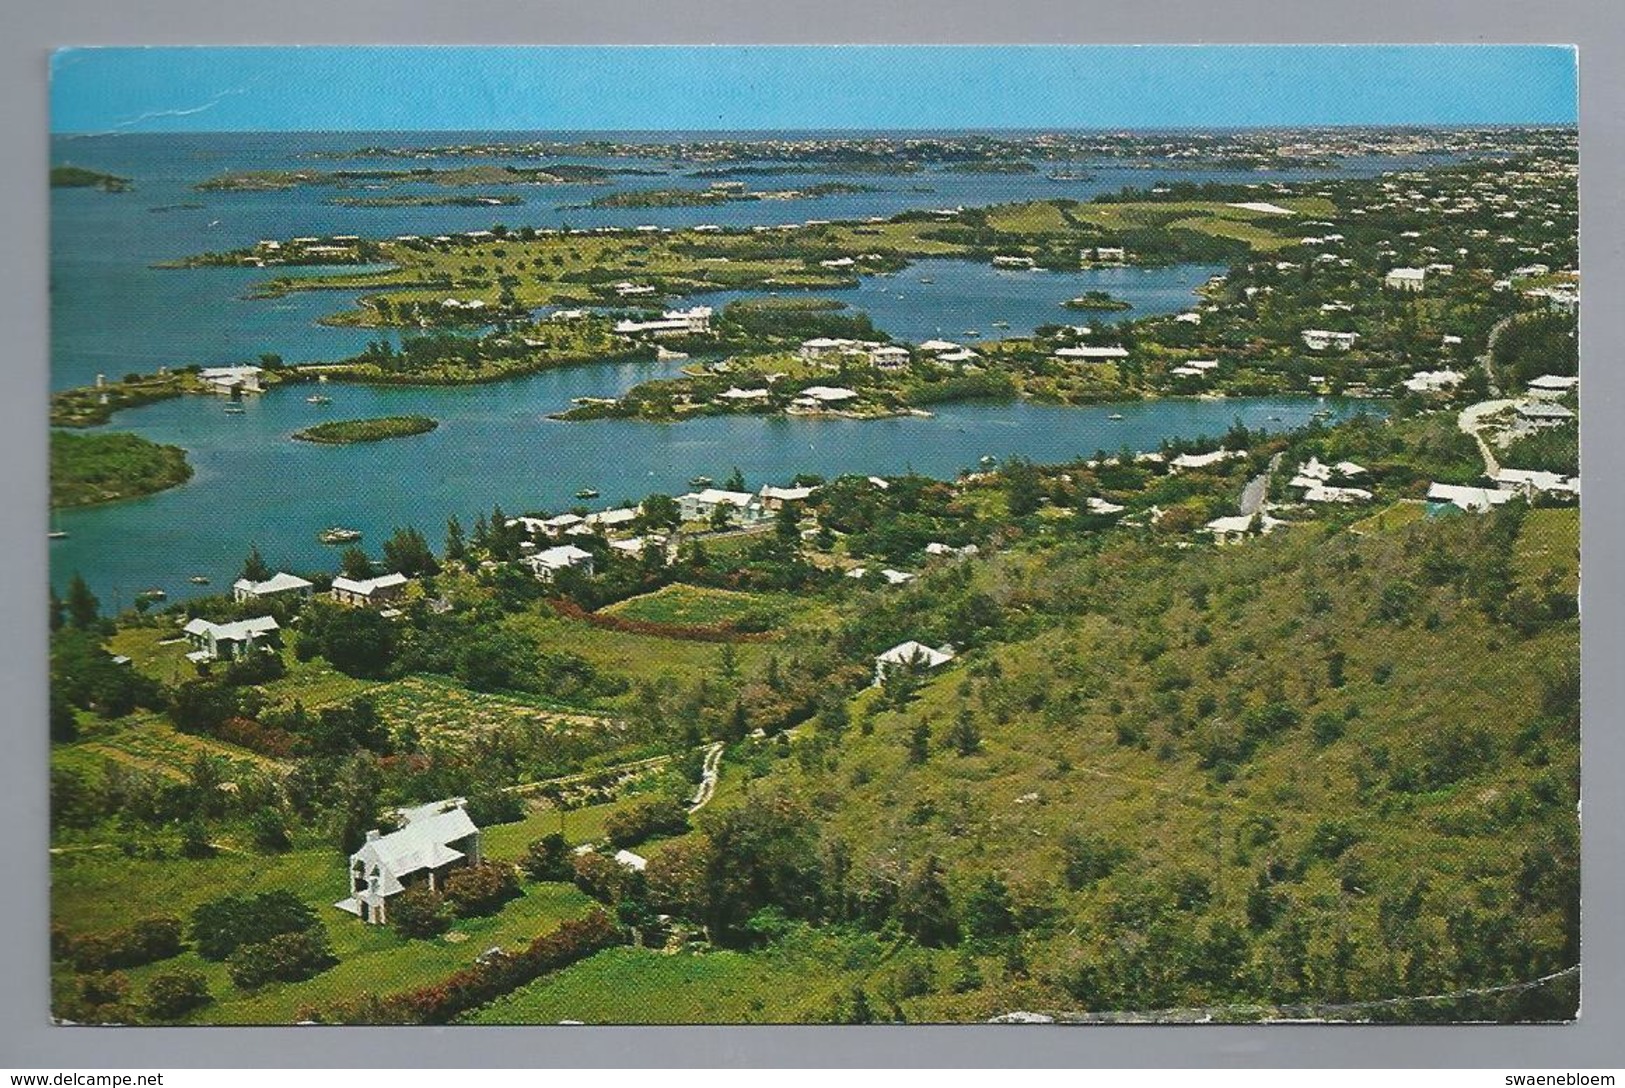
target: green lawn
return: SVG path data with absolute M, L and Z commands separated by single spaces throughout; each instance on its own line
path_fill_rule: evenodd
M 654 592 L 631 598 L 603 609 L 604 613 L 629 619 L 665 624 L 693 626 L 714 626 L 760 618 L 775 628 L 791 615 L 799 602 L 788 594 L 762 594 L 713 589 L 673 583 Z
M 1423 519 L 1426 515 L 1426 504 L 1418 500 L 1406 500 L 1402 499 L 1374 514 L 1351 525 L 1349 531 L 1356 534 L 1392 532 Z

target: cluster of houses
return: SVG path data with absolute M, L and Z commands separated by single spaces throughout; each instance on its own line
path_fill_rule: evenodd
M 1341 461 L 1334 465 L 1325 465 L 1312 455 L 1308 460 L 1300 465 L 1289 483 L 1289 487 L 1302 490 L 1302 501 L 1309 503 L 1323 503 L 1346 504 L 1372 501 L 1374 495 L 1370 490 L 1350 485 L 1351 481 L 1367 476 L 1367 469 L 1351 461 Z
M 842 338 L 818 337 L 803 341 L 797 349 L 797 356 L 805 362 L 823 363 L 828 360 L 846 357 L 866 360 L 879 370 L 894 370 L 906 368 L 912 359 L 907 348 L 899 345 Z
M 696 306 L 688 309 L 664 311 L 659 319 L 639 320 L 621 320 L 614 325 L 614 333 L 627 336 L 648 336 L 660 337 L 702 335 L 710 332 L 713 308 L 705 306 Z

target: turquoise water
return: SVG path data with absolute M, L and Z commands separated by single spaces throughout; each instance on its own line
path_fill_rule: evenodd
M 332 567 L 335 555 L 314 541 L 317 529 L 335 523 L 361 528 L 374 551 L 393 527 L 414 524 L 438 542 L 447 514 L 471 518 L 499 501 L 509 511 L 563 508 L 580 487 L 596 487 L 606 503 L 684 489 L 697 472 L 721 478 L 737 464 L 754 486 L 802 473 L 918 471 L 947 477 L 987 454 L 1047 460 L 1224 431 L 1236 418 L 1277 428 L 1302 424 L 1317 405 L 1310 400 L 1184 401 L 1081 410 L 1023 404 L 963 404 L 943 407 L 934 418 L 862 422 L 717 418 L 666 426 L 620 421 L 568 424 L 545 419 L 577 397 L 615 395 L 636 382 L 672 372 L 669 363 L 580 367 L 487 386 L 412 390 L 331 386 L 332 406 L 306 404 L 307 386 L 248 401 L 244 415 L 226 415 L 218 401 L 190 397 L 119 414 L 111 426 L 186 447 L 197 474 L 186 486 L 147 499 L 64 513 L 56 525 L 71 535 L 50 545 L 54 585 L 80 570 L 105 602 L 128 604 L 136 591 L 157 586 L 184 597 L 193 574 L 228 584 L 252 542 L 278 567 Z M 237 363 L 270 351 L 293 363 L 343 357 L 388 333 L 321 327 L 315 321 L 351 302 L 341 291 L 254 301 L 244 297 L 264 273 L 245 269 L 161 270 L 154 263 L 304 233 L 379 236 L 479 229 L 499 220 L 513 226 L 760 224 L 891 215 L 903 210 L 1065 196 L 1084 200 L 1102 191 L 1168 179 L 1263 181 L 1309 174 L 1141 169 L 1110 164 L 1070 164 L 1059 169 L 1093 171 L 1090 181 L 927 172 L 902 178 L 851 178 L 817 172 L 749 179 L 751 189 L 793 188 L 830 180 L 859 181 L 880 191 L 792 202 L 747 202 L 707 208 L 585 209 L 567 207 L 619 189 L 707 185 L 675 163 L 578 158 L 573 161 L 668 170 L 659 177 L 627 176 L 608 186 L 517 187 L 525 205 L 499 208 L 349 208 L 326 204 L 334 189 L 308 188 L 266 193 L 198 193 L 192 184 L 230 169 L 406 167 L 405 159 L 315 161 L 310 153 L 382 142 L 444 142 L 433 134 L 215 134 L 53 138 L 53 160 L 128 176 L 136 191 L 52 190 L 52 388 L 169 365 Z M 1058 304 L 1086 289 L 1105 289 L 1136 304 L 1129 316 L 1183 309 L 1214 268 L 1107 269 L 1078 273 L 1005 272 L 965 262 L 929 261 L 833 294 L 870 313 L 880 327 L 904 339 L 1012 336 L 1046 323 L 1099 323 Z M 321 419 L 420 411 L 443 421 L 432 434 L 364 446 L 320 447 L 291 441 L 291 432 Z M 1345 164 L 1343 175 L 1407 166 L 1397 159 Z M 184 202 L 202 207 L 153 211 Z

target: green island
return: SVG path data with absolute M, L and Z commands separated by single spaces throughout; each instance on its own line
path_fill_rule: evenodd
M 1132 304 L 1102 291 L 1092 290 L 1061 303 L 1067 308 L 1092 312 L 1112 312 L 1132 309 Z
M 328 421 L 296 432 L 291 436 L 296 440 L 320 444 L 337 445 L 374 442 L 392 438 L 411 436 L 430 432 L 438 428 L 438 421 L 433 418 L 417 415 L 376 417 L 364 419 Z
M 132 181 L 128 178 L 69 165 L 61 165 L 50 168 L 50 187 L 55 188 L 98 188 L 106 192 L 127 192 L 134 188 Z
M 555 164 L 545 167 L 525 167 L 481 164 L 446 168 L 426 167 L 401 170 L 290 170 L 234 171 L 204 180 L 193 187 L 200 191 L 274 191 L 306 186 L 329 186 L 346 187 L 426 182 L 446 186 L 511 185 L 549 185 L 605 182 L 621 171 L 579 164 Z
M 812 199 L 825 196 L 877 191 L 871 186 L 840 182 L 824 182 L 800 189 L 753 191 L 719 185 L 706 189 L 668 189 L 625 191 L 598 197 L 581 207 L 602 208 L 625 207 L 672 207 L 713 206 L 736 202 Z
M 523 204 L 524 198 L 513 194 L 491 195 L 390 194 L 381 196 L 359 197 L 334 197 L 327 202 L 338 206 L 368 208 L 417 207 L 437 207 L 441 206 L 460 207 L 511 206 Z
M 183 449 L 169 445 L 161 445 L 132 433 L 76 434 L 52 430 L 50 438 L 50 481 L 52 506 L 66 508 L 110 502 L 153 494 L 185 483 L 194 474 Z

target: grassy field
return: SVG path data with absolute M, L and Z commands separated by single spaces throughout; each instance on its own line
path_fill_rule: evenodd
M 1559 573 L 1558 586 L 1563 592 L 1577 592 L 1579 577 L 1579 512 L 1577 508 L 1532 509 L 1526 517 L 1514 555 L 1514 573 L 1520 586 L 1531 586 L 1550 571 Z
M 1357 534 L 1390 532 L 1401 529 L 1426 517 L 1426 504 L 1418 500 L 1399 500 L 1382 510 L 1351 525 L 1349 531 Z
M 385 723 L 396 731 L 410 724 L 426 748 L 465 741 L 515 725 L 539 726 L 548 732 L 603 730 L 611 724 L 596 716 L 557 709 L 540 700 L 528 701 L 522 697 L 472 691 L 444 678 L 433 676 L 411 676 L 374 687 L 368 691 Z
M 603 610 L 607 614 L 654 623 L 690 626 L 718 626 L 754 620 L 775 628 L 801 610 L 799 601 L 787 594 L 772 595 L 729 591 L 673 583 L 654 592 L 619 602 Z

